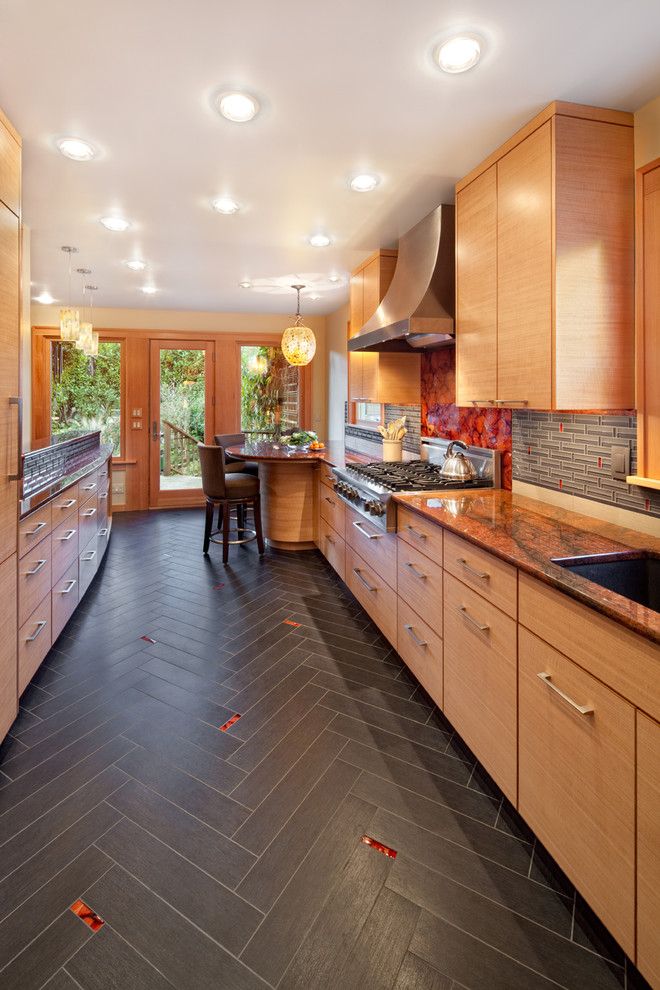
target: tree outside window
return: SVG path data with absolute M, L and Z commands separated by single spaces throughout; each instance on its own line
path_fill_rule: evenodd
M 279 347 L 255 346 L 241 346 L 241 431 L 246 432 L 274 432 L 279 426 L 284 433 L 300 425 L 300 379 L 299 370 L 288 363 Z
M 52 361 L 51 384 L 51 431 L 54 436 L 72 430 L 101 431 L 101 443 L 113 443 L 113 456 L 120 456 L 121 426 L 121 346 L 119 342 L 100 342 L 98 358 L 86 357 L 74 344 L 56 341 L 51 344 Z

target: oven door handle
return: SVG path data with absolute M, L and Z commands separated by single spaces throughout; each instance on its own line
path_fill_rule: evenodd
M 364 529 L 363 524 L 359 521 L 353 521 L 352 525 L 363 535 L 367 538 L 371 540 L 381 538 L 382 534 L 370 534 Z

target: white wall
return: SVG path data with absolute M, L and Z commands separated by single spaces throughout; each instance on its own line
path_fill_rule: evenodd
M 347 394 L 347 325 L 349 317 L 349 307 L 347 303 L 343 307 L 326 317 L 327 381 L 327 438 L 329 442 L 343 444 L 344 436 L 344 406 Z

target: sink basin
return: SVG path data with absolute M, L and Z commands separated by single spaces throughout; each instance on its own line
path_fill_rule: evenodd
M 612 553 L 597 555 L 554 559 L 553 562 L 599 585 L 655 611 L 660 611 L 660 558 L 648 553 L 633 552 L 632 554 Z

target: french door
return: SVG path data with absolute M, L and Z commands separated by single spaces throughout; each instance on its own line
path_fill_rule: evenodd
M 201 471 L 197 447 L 198 442 L 213 443 L 214 400 L 213 343 L 209 341 L 198 341 L 183 338 L 150 341 L 150 506 L 158 507 L 192 504 L 202 499 Z

